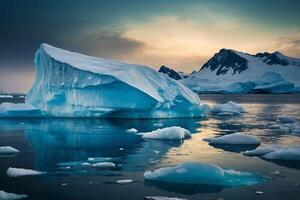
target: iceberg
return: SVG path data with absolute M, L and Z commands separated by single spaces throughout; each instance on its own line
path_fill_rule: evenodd
M 249 156 L 258 156 L 264 159 L 269 160 L 279 160 L 284 161 L 282 160 L 295 161 L 300 161 L 300 147 L 290 147 L 272 146 L 268 146 L 264 147 L 258 148 L 252 151 L 248 151 L 244 152 L 244 155 Z
M 173 127 L 168 127 L 149 132 L 143 133 L 138 133 L 143 136 L 142 137 L 142 138 L 147 139 L 155 139 L 174 140 L 181 140 L 189 138 L 191 138 L 191 133 L 187 130 L 183 128 L 176 126 L 171 126 Z
M 42 114 L 39 109 L 30 104 L 26 103 L 20 103 L 16 104 L 12 103 L 1 103 L 0 106 L 0 117 L 30 117 L 41 116 Z
M 10 177 L 17 177 L 24 176 L 37 175 L 41 175 L 46 173 L 47 172 L 42 172 L 30 169 L 17 168 L 13 168 L 9 167 L 7 171 L 7 175 Z
M 229 187 L 252 185 L 260 183 L 265 181 L 265 178 L 262 176 L 246 172 L 242 172 L 229 169 L 224 169 L 216 165 L 196 162 L 185 162 L 173 167 L 168 167 L 162 168 L 152 171 L 148 171 L 144 173 L 145 179 L 151 181 L 156 181 L 169 183 L 186 184 L 209 185 L 213 185 Z
M 8 193 L 2 190 L 0 192 L 0 200 L 14 200 L 26 198 L 28 197 L 28 195 L 22 194 L 20 194 Z
M 259 145 L 260 143 L 260 142 L 256 137 L 248 135 L 247 134 L 238 132 L 239 133 L 235 133 L 222 136 L 215 138 L 204 138 L 204 141 L 208 141 L 210 145 Z
M 241 106 L 232 101 L 227 102 L 227 103 L 214 106 L 210 111 L 211 114 L 216 115 L 238 115 L 246 112 L 244 108 Z
M 198 96 L 193 92 L 182 84 L 148 67 L 134 64 L 128 64 L 116 61 L 88 56 L 54 47 L 43 43 L 35 55 L 35 64 L 36 74 L 35 81 L 25 100 L 26 103 L 40 110 L 42 114 L 46 116 L 69 117 L 121 118 L 165 118 L 188 117 L 200 117 L 204 116 L 203 109 Z

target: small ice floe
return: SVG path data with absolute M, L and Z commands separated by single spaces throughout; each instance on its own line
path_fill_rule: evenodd
M 92 163 L 105 162 L 112 161 L 115 159 L 111 157 L 89 157 L 87 160 L 88 162 Z
M 276 146 L 266 146 L 262 147 L 259 147 L 254 150 L 249 151 L 245 151 L 243 154 L 243 155 L 248 156 L 262 156 L 269 153 L 273 151 L 277 148 L 279 147 Z
M 161 123 L 154 123 L 153 126 L 156 127 L 162 127 L 165 126 Z
M 269 160 L 282 160 L 299 161 L 300 159 L 300 147 L 289 147 L 271 146 L 267 146 L 265 147 L 261 147 L 251 151 L 248 151 L 244 152 L 244 155 L 249 156 L 258 156 L 264 159 Z
M 20 151 L 10 146 L 0 146 L 0 155 L 3 154 L 16 154 L 20 152 Z
M 12 95 L 2 94 L 1 93 L 0 98 L 14 98 Z
M 168 127 L 149 132 L 141 133 L 138 134 L 142 135 L 142 138 L 147 139 L 156 139 L 175 140 L 181 140 L 189 138 L 191 138 L 191 133 L 187 130 L 183 128 L 176 126 L 171 126 L 173 127 Z
M 100 163 L 95 163 L 91 165 L 92 167 L 100 169 L 112 169 L 116 167 L 116 165 L 114 163 L 110 162 L 98 162 Z
M 278 129 L 282 127 L 278 124 L 272 124 L 267 127 L 270 129 Z
M 26 198 L 29 196 L 25 194 L 20 194 L 8 193 L 2 190 L 0 192 L 0 200 L 14 200 Z
M 122 180 L 117 180 L 116 182 L 119 184 L 128 184 L 133 182 L 133 180 L 129 179 L 126 179 Z
M 120 151 L 123 151 L 125 149 L 123 148 L 119 148 Z
M 284 124 L 287 123 L 294 123 L 295 121 L 296 120 L 292 118 L 294 117 L 288 116 L 282 116 L 278 118 L 278 120 L 279 122 Z
M 277 170 L 271 173 L 274 175 L 279 175 L 280 173 L 281 172 Z
M 139 131 L 137 129 L 133 128 L 126 130 L 127 133 L 137 133 Z
M 144 173 L 145 180 L 152 181 L 164 182 L 174 184 L 195 184 L 212 185 L 232 187 L 235 186 L 252 185 L 266 181 L 264 177 L 259 175 L 246 172 L 242 172 L 229 169 L 224 169 L 216 165 L 196 162 L 185 162 L 174 167 L 168 167 L 162 168 L 152 171 L 148 171 Z
M 67 186 L 67 183 L 62 183 L 61 186 Z
M 241 106 L 232 101 L 227 102 L 227 103 L 214 106 L 210 111 L 211 114 L 216 115 L 222 116 L 229 115 L 238 115 L 246 112 L 244 108 Z
M 7 171 L 7 175 L 10 177 L 17 177 L 24 176 L 41 175 L 46 174 L 46 172 L 43 172 L 30 169 L 17 168 L 13 168 L 9 167 Z
M 21 95 L 17 98 L 25 98 L 25 96 L 23 95 Z
M 262 156 L 262 158 L 269 160 L 295 160 L 299 161 L 300 159 L 300 147 L 293 147 L 295 148 L 290 147 L 292 148 L 277 149 L 269 153 Z
M 260 195 L 264 194 L 263 193 L 262 191 L 256 191 L 255 194 Z
M 202 140 L 210 142 L 209 143 L 209 144 L 213 144 L 228 145 L 256 145 L 260 144 L 260 142 L 256 137 L 248 135 L 247 134 L 238 132 L 239 133 L 235 133 L 222 136 L 215 138 L 205 138 Z
M 186 200 L 188 199 L 174 197 L 170 197 L 156 196 L 145 196 L 144 199 L 147 200 Z

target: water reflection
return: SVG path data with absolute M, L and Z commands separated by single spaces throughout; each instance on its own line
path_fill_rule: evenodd
M 183 143 L 180 141 L 174 141 L 144 140 L 136 134 L 126 132 L 127 129 L 134 128 L 142 132 L 155 130 L 158 123 L 164 127 L 173 126 L 181 126 L 189 130 L 193 133 L 200 127 L 199 119 L 185 119 L 151 120 L 127 120 L 115 119 L 111 120 L 87 119 L 36 119 L 0 120 L 0 125 L 1 129 L 23 129 L 28 143 L 33 147 L 35 156 L 34 161 L 35 169 L 46 171 L 54 171 L 59 169 L 58 163 L 73 162 L 77 162 L 82 163 L 86 162 L 89 157 L 104 157 L 119 158 L 117 162 L 119 170 L 133 171 L 144 170 L 147 166 L 152 165 L 159 161 L 172 147 L 178 147 Z

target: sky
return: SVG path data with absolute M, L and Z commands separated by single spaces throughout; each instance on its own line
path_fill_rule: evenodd
M 279 51 L 289 56 L 300 57 L 300 0 L 294 0 L 144 0 L 10 0 L 0 0 L 0 91 L 27 92 L 34 80 L 34 53 L 39 47 L 41 43 L 46 43 L 69 50 L 99 57 L 119 60 L 131 63 L 143 64 L 157 69 L 162 65 L 169 66 L 174 69 L 188 73 L 194 70 L 199 70 L 206 61 L 222 48 L 228 48 L 253 54 L 266 51 L 270 52 Z

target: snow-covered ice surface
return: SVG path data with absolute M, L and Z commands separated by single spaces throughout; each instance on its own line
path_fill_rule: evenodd
M 101 169 L 109 169 L 114 168 L 117 166 L 112 162 L 98 162 L 93 164 L 92 163 L 92 167 L 98 168 Z
M 181 140 L 191 138 L 191 132 L 181 127 L 174 126 L 172 127 L 168 127 L 160 129 L 155 130 L 150 132 L 140 133 L 138 134 L 142 135 L 142 138 L 147 139 L 153 139 L 172 140 Z
M 6 172 L 9 177 L 15 177 L 26 176 L 41 175 L 47 173 L 45 172 L 38 171 L 36 170 L 29 169 L 17 168 L 13 168 L 11 167 L 7 169 L 7 172 Z
M 241 106 L 232 101 L 230 101 L 224 104 L 216 105 L 210 110 L 210 112 L 211 114 L 223 116 L 226 115 L 236 115 L 241 114 L 246 112 L 246 110 Z
M 31 105 L 35 108 L 39 108 L 43 116 L 72 117 L 133 118 L 163 118 L 186 117 L 202 117 L 204 113 L 200 103 L 199 97 L 189 89 L 180 83 L 159 73 L 153 69 L 142 65 L 128 64 L 116 61 L 88 56 L 68 51 L 45 44 L 42 44 L 40 48 L 35 55 L 35 65 L 36 73 L 35 82 L 26 97 L 26 106 Z
M 254 150 L 244 152 L 244 155 L 249 156 L 258 156 L 265 159 L 270 160 L 283 160 L 296 161 L 300 161 L 300 147 L 288 147 L 271 145 L 271 146 L 260 147 Z
M 28 197 L 29 196 L 25 194 L 21 194 L 9 193 L 2 190 L 0 190 L 0 200 L 12 200 L 23 199 Z
M 229 187 L 241 186 L 246 185 L 252 185 L 260 183 L 265 181 L 265 178 L 263 176 L 252 174 L 247 172 L 243 172 L 237 171 L 230 169 L 223 169 L 216 165 L 203 163 L 193 162 L 186 162 L 178 165 L 174 167 L 167 167 L 158 169 L 153 171 L 149 171 L 145 172 L 144 176 L 146 180 L 154 181 L 158 181 L 170 183 L 187 184 L 215 185 Z
M 228 145 L 259 145 L 260 143 L 260 141 L 254 136 L 248 135 L 244 133 L 232 133 L 234 134 L 230 134 L 214 138 L 204 138 L 204 140 L 209 142 L 209 144 Z

